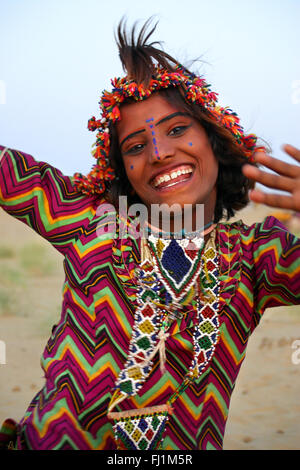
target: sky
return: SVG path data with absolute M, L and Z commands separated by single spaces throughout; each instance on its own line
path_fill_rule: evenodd
M 94 161 L 90 150 L 97 134 L 87 131 L 87 123 L 91 116 L 99 117 L 99 100 L 103 89 L 110 89 L 110 78 L 123 75 L 114 39 L 114 32 L 121 18 L 126 15 L 129 27 L 137 20 L 144 21 L 154 15 L 159 22 L 153 40 L 162 41 L 165 50 L 187 66 L 195 59 L 200 58 L 192 67 L 193 71 L 203 75 L 213 90 L 219 94 L 219 102 L 236 111 L 246 132 L 255 133 L 271 146 L 274 156 L 291 162 L 280 147 L 286 142 L 300 148 L 300 37 L 299 33 L 300 15 L 300 0 L 194 0 L 184 1 L 172 0 L 133 1 L 116 0 L 112 2 L 99 0 L 0 0 L 0 144 L 29 153 L 38 160 L 47 162 L 69 175 L 77 171 L 88 173 Z

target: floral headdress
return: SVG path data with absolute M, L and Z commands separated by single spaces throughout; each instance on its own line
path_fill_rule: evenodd
M 229 130 L 243 150 L 246 157 L 251 161 L 255 149 L 257 138 L 254 134 L 245 135 L 237 114 L 227 107 L 221 107 L 217 105 L 217 93 L 210 90 L 210 86 L 201 78 L 189 72 L 182 65 L 177 65 L 175 71 L 171 72 L 157 66 L 155 75 L 153 75 L 147 88 L 143 83 L 137 84 L 134 80 L 130 80 L 127 76 L 122 78 L 115 78 L 111 81 L 113 88 L 111 92 L 104 90 L 99 104 L 102 115 L 98 121 L 94 116 L 88 122 L 88 130 L 93 131 L 98 131 L 94 149 L 92 153 L 97 162 L 86 177 L 79 173 L 74 174 L 74 182 L 77 190 L 89 195 L 97 193 L 102 194 L 106 188 L 106 182 L 112 181 L 115 177 L 114 169 L 109 166 L 109 157 L 111 141 L 110 134 L 110 125 L 121 120 L 120 105 L 128 98 L 137 101 L 141 101 L 150 97 L 152 93 L 162 89 L 181 86 L 187 101 L 198 104 L 206 109 L 214 120 L 222 126 Z

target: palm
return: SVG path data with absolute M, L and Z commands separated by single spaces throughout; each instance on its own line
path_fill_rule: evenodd
M 269 156 L 263 152 L 257 152 L 255 155 L 255 162 L 271 169 L 275 173 L 270 173 L 257 168 L 251 165 L 246 164 L 243 168 L 243 172 L 247 178 L 251 179 L 263 185 L 273 189 L 284 191 L 287 194 L 275 193 L 268 193 L 258 190 L 253 190 L 250 194 L 250 199 L 255 202 L 264 204 L 273 207 L 288 209 L 295 211 L 300 211 L 300 165 L 290 164 Z M 292 157 L 295 161 L 300 163 L 300 150 L 290 145 L 284 145 L 285 152 Z

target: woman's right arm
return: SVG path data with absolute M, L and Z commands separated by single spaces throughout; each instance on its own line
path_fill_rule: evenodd
M 8 213 L 28 225 L 38 233 L 52 243 L 55 248 L 64 253 L 70 243 L 76 239 L 95 214 L 95 198 L 85 196 L 75 190 L 71 178 L 63 175 L 60 171 L 46 163 L 36 161 L 32 156 L 19 151 L 0 146 L 0 206 Z

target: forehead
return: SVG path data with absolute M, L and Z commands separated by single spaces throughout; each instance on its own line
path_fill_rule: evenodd
M 116 125 L 119 138 L 120 139 L 140 128 L 144 127 L 153 120 L 154 122 L 168 115 L 180 110 L 179 107 L 170 103 L 163 97 L 157 93 L 146 100 L 122 105 L 120 109 L 121 119 Z

